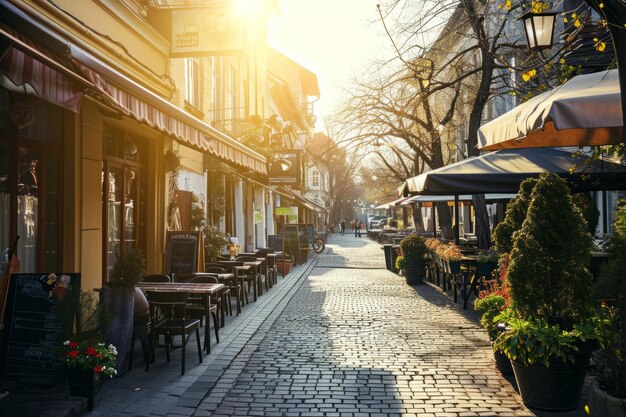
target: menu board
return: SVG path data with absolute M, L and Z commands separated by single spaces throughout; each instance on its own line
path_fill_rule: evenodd
M 165 274 L 190 274 L 198 271 L 199 260 L 201 244 L 201 233 L 192 231 L 168 231 L 166 239 L 166 257 Z
M 285 247 L 285 251 L 292 255 L 298 255 L 300 246 L 299 239 L 299 228 L 297 224 L 283 224 L 283 231 Z
M 80 274 L 74 273 L 54 274 L 32 273 L 34 274 L 13 274 L 10 279 L 5 318 L 5 335 L 2 342 L 2 355 L 1 372 L 4 377 L 27 382 L 34 382 L 44 384 L 63 384 L 65 380 L 64 369 L 59 357 L 58 349 L 64 341 L 63 316 L 67 317 L 71 324 L 76 315 L 75 307 L 78 305 L 70 302 L 80 290 Z
M 267 242 L 268 248 L 273 250 L 277 252 L 283 252 L 284 248 L 283 246 L 284 242 L 284 238 L 283 235 L 268 235 L 267 240 Z

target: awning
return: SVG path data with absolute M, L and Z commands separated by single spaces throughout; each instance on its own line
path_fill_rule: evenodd
M 594 160 L 582 155 L 573 156 L 572 152 L 561 149 L 549 148 L 526 148 L 501 150 L 470 158 L 436 169 L 406 180 L 403 189 L 407 194 L 438 195 L 463 194 L 506 193 L 517 192 L 522 181 L 527 178 L 536 178 L 542 173 L 555 173 L 567 180 L 575 191 L 606 190 L 622 190 L 626 185 L 626 167 L 607 160 Z
M 71 54 L 75 58 L 77 66 L 83 75 L 96 86 L 96 95 L 121 112 L 125 115 L 175 138 L 201 151 L 206 152 L 223 160 L 267 176 L 267 163 L 265 157 L 250 149 L 206 123 L 194 117 L 103 63 L 74 45 L 71 45 Z
M 425 203 L 448 202 L 455 202 L 455 195 L 443 195 L 439 196 L 427 195 L 416 195 L 405 200 L 401 205 L 409 205 L 415 203 Z M 497 193 L 493 194 L 485 194 L 485 201 L 496 201 L 509 200 L 517 196 L 517 194 L 510 193 L 508 194 L 500 194 Z M 459 201 L 472 201 L 472 195 L 459 195 L 458 198 Z
M 72 61 L 80 75 L 93 88 L 92 93 L 125 115 L 162 132 L 200 151 L 209 153 L 224 161 L 263 175 L 267 175 L 267 163 L 265 157 L 241 144 L 232 138 L 193 116 L 135 82 L 62 37 L 54 33 L 6 0 L 0 0 L 0 12 L 4 21 L 30 37 L 58 54 L 66 54 Z
M 10 91 L 36 96 L 53 104 L 77 113 L 79 109 L 80 102 L 86 87 L 94 87 L 91 83 L 66 67 L 54 57 L 33 42 L 0 22 L 0 37 L 8 41 L 10 45 L 0 57 L 0 85 Z
M 390 202 L 375 207 L 375 209 L 389 209 L 400 205 L 410 197 L 406 196 L 405 196 Z

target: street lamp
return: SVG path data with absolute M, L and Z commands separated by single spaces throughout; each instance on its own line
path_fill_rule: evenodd
M 546 12 L 538 13 L 528 12 L 520 17 L 524 24 L 525 33 L 529 48 L 533 50 L 553 47 L 553 36 L 555 24 L 556 12 Z

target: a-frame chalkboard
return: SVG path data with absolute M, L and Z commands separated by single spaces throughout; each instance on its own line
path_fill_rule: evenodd
M 191 274 L 204 269 L 204 255 L 202 233 L 198 231 L 167 231 L 166 243 L 165 274 Z
M 71 335 L 72 329 L 64 329 L 64 324 L 71 326 L 75 321 L 77 303 L 72 302 L 80 291 L 80 274 L 76 273 L 51 274 L 39 273 L 13 274 L 10 279 L 4 323 L 5 331 L 0 352 L 0 374 L 2 378 L 42 384 L 59 385 L 65 382 L 64 369 L 59 356 L 59 349 L 64 341 L 64 335 Z

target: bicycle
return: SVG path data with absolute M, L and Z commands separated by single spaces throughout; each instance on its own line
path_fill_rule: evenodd
M 315 234 L 314 239 L 313 248 L 314 252 L 319 254 L 320 253 L 324 251 L 325 247 L 325 245 L 324 241 L 319 235 Z

